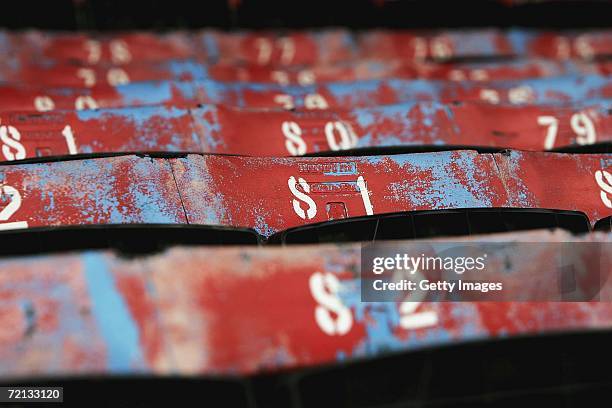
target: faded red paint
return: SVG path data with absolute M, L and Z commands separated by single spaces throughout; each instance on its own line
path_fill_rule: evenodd
M 0 277 L 6 287 L 13 287 L 13 297 L 4 301 L 0 319 L 26 322 L 21 305 L 31 303 L 34 316 L 40 316 L 45 300 L 51 299 L 58 307 L 52 312 L 59 324 L 51 330 L 41 330 L 36 320 L 28 337 L 6 336 L 0 359 L 0 374 L 4 377 L 27 377 L 90 374 L 121 374 L 241 375 L 355 359 L 467 341 L 549 333 L 608 329 L 612 324 L 612 310 L 609 302 L 453 302 L 421 303 L 413 313 L 433 312 L 438 321 L 417 329 L 405 328 L 399 321 L 399 303 L 361 303 L 359 284 L 360 244 L 297 246 L 289 248 L 177 248 L 156 256 L 135 260 L 122 259 L 107 253 L 74 254 L 0 261 Z M 516 295 L 537 294 L 543 283 L 531 278 L 536 271 L 559 274 L 558 245 L 564 241 L 609 243 L 610 235 L 594 234 L 577 238 L 561 232 L 535 231 L 500 235 L 496 239 L 537 243 L 529 257 L 504 250 L 489 252 L 490 265 L 510 265 L 502 275 L 495 275 Z M 350 313 L 352 322 L 342 335 L 328 335 L 317 321 L 315 309 L 320 306 L 310 288 L 310 279 L 317 273 L 333 275 L 340 281 L 340 292 L 331 292 Z M 133 322 L 138 338 L 121 337 L 110 339 L 104 325 L 123 327 L 120 321 Z M 93 289 L 82 290 L 94 274 L 108 276 L 112 285 L 103 289 L 107 296 L 97 297 Z M 121 316 L 108 317 L 99 312 L 119 301 L 130 306 Z M 400 243 L 408 253 L 422 253 L 432 242 L 413 241 Z M 575 251 L 586 259 L 593 258 L 592 245 L 575 246 Z M 480 237 L 455 239 L 479 245 Z M 158 347 L 155 354 L 146 351 L 153 339 Z M 133 361 L 132 348 L 143 353 Z M 610 282 L 602 291 L 609 297 Z
M 509 148 L 537 151 L 574 145 L 608 142 L 612 140 L 612 118 L 607 112 L 609 104 L 605 103 L 567 107 L 543 106 L 502 106 L 472 103 L 443 104 L 424 102 L 365 109 L 300 111 L 236 109 L 219 106 L 206 106 L 194 109 L 183 109 L 159 106 L 82 112 L 68 111 L 40 112 L 0 112 L 0 125 L 13 126 L 20 134 L 19 143 L 25 148 L 21 157 L 14 148 L 0 152 L 0 159 L 9 160 L 80 153 L 163 152 L 218 153 L 263 156 L 286 156 L 354 148 L 431 145 L 440 146 L 471 146 Z M 547 145 L 549 126 L 539 123 L 541 117 L 551 117 L 556 127 L 551 145 Z M 293 122 L 299 127 L 301 144 L 283 129 Z M 582 130 L 592 125 L 592 133 L 579 135 L 572 126 L 572 120 L 577 115 Z M 346 139 L 337 128 L 330 133 L 327 128 L 337 122 L 355 137 Z M 74 143 L 74 151 L 70 151 L 66 133 L 68 126 Z
M 130 311 L 138 325 L 140 336 L 140 344 L 147 361 L 155 362 L 160 358 L 160 354 L 163 353 L 163 334 L 157 316 L 156 303 L 154 299 L 155 295 L 147 287 L 147 283 L 141 274 L 134 273 L 127 275 L 122 274 L 117 276 L 116 286 L 118 291 L 122 294 Z
M 42 58 L 58 61 L 79 61 L 93 64 L 104 63 L 125 64 L 134 61 L 162 61 L 168 59 L 188 58 L 194 55 L 191 42 L 188 37 L 179 33 L 161 34 L 155 34 L 144 32 L 139 32 L 105 35 L 90 35 L 79 33 L 73 33 L 51 34 L 39 31 L 28 31 L 23 33 L 9 34 L 9 44 L 22 61 L 35 61 Z
M 550 208 L 583 211 L 592 222 L 612 214 L 601 198 L 602 190 L 595 177 L 597 171 L 611 171 L 611 164 L 607 154 L 575 155 L 512 151 L 506 154 L 479 154 L 473 151 L 446 152 L 385 156 L 322 158 L 262 158 L 230 156 L 206 156 L 190 155 L 184 158 L 162 159 L 128 156 L 62 162 L 3 166 L 0 173 L 3 186 L 11 186 L 20 196 L 19 206 L 5 222 L 26 222 L 29 227 L 62 225 L 143 223 L 206 224 L 250 227 L 265 235 L 306 223 L 325 221 L 335 216 L 328 203 L 342 203 L 348 217 L 404 211 L 482 207 Z M 5 193 L 5 205 L 18 198 Z M 306 192 L 312 203 L 298 195 Z M 292 179 L 296 194 L 291 189 Z

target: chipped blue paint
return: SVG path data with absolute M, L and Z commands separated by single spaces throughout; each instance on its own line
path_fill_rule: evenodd
M 77 116 L 81 121 L 94 120 L 100 120 L 117 116 L 123 120 L 132 122 L 137 126 L 141 127 L 147 125 L 151 118 L 157 116 L 166 119 L 174 119 L 185 115 L 189 112 L 185 109 L 181 109 L 176 107 L 158 106 L 142 106 L 138 107 L 130 107 L 92 110 L 84 110 L 76 111 Z
M 21 307 L 23 314 L 26 318 L 26 332 L 28 331 L 35 330 L 37 318 L 36 314 L 36 310 L 33 304 L 30 300 L 23 300 L 21 303 Z
M 376 123 L 378 117 L 377 115 L 381 113 L 380 108 L 376 109 L 366 108 L 362 108 L 360 109 L 354 109 L 353 113 L 356 119 L 357 124 L 361 127 L 365 128 L 370 127 Z
M 202 90 L 207 99 L 205 102 L 215 104 L 223 103 L 223 99 L 225 95 L 226 87 L 225 85 L 219 82 L 208 79 L 197 81 L 195 87 Z
M 140 218 L 141 222 L 152 223 L 178 223 L 169 205 L 175 200 L 168 200 L 158 188 L 158 180 L 149 177 L 143 179 L 138 183 L 131 183 L 129 192 L 140 214 Z M 152 170 L 160 171 L 158 165 L 166 166 L 166 163 L 160 162 L 156 165 L 151 163 L 152 159 L 142 158 L 144 159 L 137 159 L 133 166 L 134 172 L 138 174 L 150 175 Z M 178 190 L 176 193 L 178 202 Z M 186 222 L 185 219 L 180 222 Z
M 612 166 L 612 154 L 608 157 L 602 157 L 600 160 L 600 165 L 602 169 L 607 169 L 607 168 Z
M 108 370 L 115 373 L 123 373 L 132 372 L 145 367 L 144 361 L 140 346 L 138 328 L 115 284 L 112 273 L 107 267 L 105 258 L 102 254 L 90 253 L 85 253 L 82 257 L 84 265 L 86 282 L 92 305 L 92 311 L 100 331 L 105 341 L 107 356 Z
M 48 199 L 49 203 L 44 207 L 45 212 L 51 212 L 55 210 L 55 204 L 54 191 L 50 190 L 42 190 L 41 195 L 43 200 Z
M 187 183 L 187 188 L 183 188 L 184 199 L 190 201 L 195 210 L 187 214 L 188 218 L 187 223 L 192 224 L 215 225 L 233 225 L 231 214 L 228 210 L 225 204 L 227 201 L 223 194 L 219 192 L 215 185 L 215 180 L 208 168 L 206 160 L 203 156 L 190 155 L 186 158 L 180 158 L 176 159 L 176 168 L 181 168 L 181 174 L 176 176 L 179 179 L 184 180 L 188 183 L 192 183 L 197 186 L 192 188 Z M 192 195 L 192 192 L 197 194 L 197 196 Z M 173 170 L 176 174 L 179 170 Z
M 536 103 L 560 102 L 547 95 L 550 92 L 560 92 L 569 96 L 573 101 L 577 101 L 595 98 L 602 97 L 601 93 L 604 88 L 612 85 L 612 78 L 599 75 L 587 75 L 583 76 L 566 76 L 517 81 L 516 86 L 522 85 L 531 87 L 536 92 Z
M 371 80 L 369 81 L 341 82 L 332 82 L 328 84 L 328 88 L 331 94 L 336 98 L 343 99 L 348 101 L 360 98 L 363 93 L 374 93 L 379 89 L 382 83 L 378 80 Z
M 175 60 L 167 62 L 167 66 L 174 78 L 182 78 L 186 76 L 192 79 L 205 79 L 209 77 L 208 72 L 206 66 L 195 61 L 188 60 L 184 61 Z
M 9 34 L 5 31 L 0 31 L 0 52 L 1 50 L 4 55 L 10 55 L 10 53 L 12 46 L 12 42 Z M 14 57 L 15 58 L 6 58 L 8 59 L 15 60 L 19 59 Z
M 254 209 L 255 224 L 253 228 L 259 233 L 265 237 L 268 237 L 278 231 L 272 227 L 265 221 L 271 214 L 261 214 L 261 208 Z
M 366 129 L 377 124 L 381 124 L 387 121 L 394 124 L 393 130 L 387 132 L 377 128 L 375 134 L 369 133 L 360 135 L 357 146 L 361 147 L 378 146 L 403 146 L 417 144 L 421 144 L 425 141 L 423 137 L 418 135 L 418 130 L 421 126 L 430 127 L 434 125 L 434 118 L 441 110 L 447 117 L 452 117 L 452 111 L 447 105 L 434 102 L 409 102 L 372 108 L 358 109 L 354 111 L 357 123 L 361 127 Z M 445 144 L 434 127 L 425 137 L 427 144 Z M 416 110 L 420 111 L 424 117 L 421 124 L 410 119 L 409 115 Z M 402 129 L 398 132 L 397 128 Z
M 112 132 L 113 128 L 122 126 L 124 122 L 133 124 L 136 128 L 135 139 L 127 139 L 122 149 L 126 151 L 183 151 L 183 141 L 186 135 L 179 132 L 171 133 L 171 143 L 162 143 L 159 139 L 176 130 L 170 120 L 189 116 L 189 111 L 175 107 L 163 106 L 157 106 L 149 106 L 77 111 L 78 118 L 83 121 L 98 120 L 102 130 Z M 191 137 L 198 147 L 200 145 L 198 133 L 192 132 Z M 154 119 L 162 119 L 161 123 Z
M 199 125 L 203 132 L 202 137 L 205 144 L 202 146 L 205 151 L 217 152 L 221 147 L 228 148 L 222 135 L 220 121 L 218 117 L 219 112 L 216 106 L 212 105 L 203 105 L 201 107 L 191 110 L 192 116 L 195 123 Z M 205 118 L 211 114 L 214 120 L 210 121 Z
M 176 197 L 163 197 L 155 176 L 162 168 L 152 163 L 150 158 L 123 157 L 111 160 L 98 159 L 36 164 L 27 164 L 23 167 L 30 180 L 24 181 L 24 186 L 38 184 L 29 188 L 42 192 L 42 198 L 48 197 L 52 200 L 46 207 L 57 208 L 61 203 L 56 204 L 57 194 L 65 192 L 66 179 L 77 181 L 76 187 L 70 190 L 71 194 L 70 199 L 74 201 L 75 210 L 79 213 L 78 219 L 83 223 L 94 223 L 97 216 L 108 217 L 108 223 L 119 224 L 139 222 L 152 223 L 170 223 L 185 222 L 184 218 L 177 219 L 171 205 L 180 201 L 177 192 Z M 117 182 L 116 167 L 124 161 L 130 161 L 134 174 L 125 175 L 134 179 L 127 194 L 121 195 L 114 189 Z M 70 220 L 63 220 L 61 211 L 48 211 L 48 224 L 71 224 Z M 140 213 L 131 215 L 127 206 L 133 204 Z M 104 182 L 100 183 L 100 174 L 106 175 Z
M 509 203 L 511 206 L 527 208 L 531 208 L 538 204 L 535 196 L 525 184 L 519 175 L 521 166 L 520 162 L 523 158 L 523 153 L 516 151 L 510 151 L 509 155 L 493 155 L 493 160 L 503 160 L 508 171 L 500 175 L 503 182 L 507 176 L 512 178 L 515 185 L 519 188 L 505 189 L 508 191 Z
M 117 86 L 116 89 L 123 99 L 122 103 L 125 105 L 150 104 L 163 104 L 169 102 L 172 96 L 171 89 L 171 83 L 168 81 L 151 81 L 149 82 L 136 82 L 124 85 Z
M 193 81 L 166 81 L 133 83 L 116 87 L 125 100 L 125 104 L 146 104 L 150 105 L 167 103 L 171 97 L 171 89 L 175 89 L 183 98 L 197 102 L 200 91 L 206 98 L 206 103 L 221 104 L 226 103 L 235 98 L 234 105 L 238 107 L 247 107 L 243 92 L 270 92 L 294 96 L 296 106 L 303 106 L 305 94 L 321 93 L 318 86 L 285 86 L 261 83 L 220 82 L 208 79 Z M 407 102 L 420 98 L 439 100 L 443 89 L 472 89 L 477 85 L 469 81 L 451 83 L 441 80 L 412 80 L 393 79 L 347 82 L 330 82 L 324 86 L 342 104 L 356 104 L 367 103 L 375 93 L 384 88 L 390 89 L 397 100 Z M 503 90 L 527 85 L 537 91 L 537 103 L 560 103 L 559 99 L 546 93 L 546 91 L 557 91 L 567 94 L 574 100 L 603 98 L 601 94 L 603 87 L 612 85 L 612 79 L 598 75 L 589 75 L 581 77 L 569 76 L 515 81 L 496 81 L 496 86 Z M 68 89 L 61 89 L 57 92 L 72 92 Z
M 478 181 L 475 176 L 482 171 L 475 165 L 474 159 L 477 153 L 468 151 L 456 152 L 443 152 L 387 156 L 386 159 L 393 161 L 409 174 L 416 172 L 430 172 L 430 176 L 422 178 L 390 183 L 389 188 L 395 200 L 408 200 L 414 207 L 446 208 L 491 207 L 491 192 L 487 191 L 487 176 Z M 463 184 L 455 175 L 456 170 L 452 166 L 457 166 L 463 170 L 467 183 Z
M 204 48 L 206 57 L 210 62 L 215 61 L 219 59 L 220 55 L 215 36 L 211 33 L 202 33 L 200 40 Z
M 394 91 L 397 97 L 401 101 L 413 101 L 417 96 L 421 97 L 426 96 L 432 99 L 438 99 L 440 96 L 440 88 L 449 82 L 445 81 L 436 81 L 417 79 L 419 80 L 392 80 L 386 81 Z
M 513 52 L 516 55 L 526 55 L 527 51 L 527 47 L 528 43 L 534 39 L 534 33 L 524 30 L 512 29 L 506 35 L 512 46 Z
M 468 56 L 498 56 L 499 54 L 496 42 L 496 32 L 491 30 L 490 31 L 478 30 L 479 31 L 467 32 L 451 32 L 444 36 L 448 36 L 451 40 L 454 48 L 453 55 L 461 57 Z
M 463 341 L 487 336 L 486 330 L 474 321 L 474 316 L 479 315 L 474 304 L 457 304 L 453 311 L 457 310 L 457 318 L 464 317 L 460 332 L 452 332 L 439 325 L 435 327 L 431 327 L 424 333 L 418 334 L 414 331 L 409 331 L 406 336 L 397 336 L 394 332 L 400 326 L 400 316 L 397 302 L 361 302 L 360 279 L 353 280 L 341 280 L 341 286 L 338 294 L 343 304 L 353 311 L 355 320 L 363 324 L 366 330 L 366 338 L 352 350 L 341 351 L 337 352 L 337 357 L 344 358 L 348 355 L 352 357 L 375 356 L 388 352 L 419 349 L 419 348 L 454 343 L 459 339 Z M 434 309 L 438 305 L 431 304 Z
M 382 75 L 387 73 L 389 68 L 389 64 L 381 61 L 369 61 L 367 64 L 367 71 L 376 74 L 380 74 Z

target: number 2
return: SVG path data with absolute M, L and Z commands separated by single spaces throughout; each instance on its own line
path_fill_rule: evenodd
M 10 222 L 3 222 L 8 220 L 20 208 L 22 201 L 20 193 L 14 187 L 7 185 L 0 186 L 0 187 L 0 204 L 4 201 L 4 197 L 8 197 L 10 201 L 8 203 L 4 208 L 0 209 L 0 230 L 20 229 L 29 227 L 26 221 Z

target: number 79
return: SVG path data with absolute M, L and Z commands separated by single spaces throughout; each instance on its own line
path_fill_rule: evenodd
M 570 125 L 573 131 L 577 135 L 576 140 L 579 145 L 586 145 L 596 143 L 596 133 L 593 121 L 583 112 L 579 112 L 572 115 L 570 121 Z M 558 119 L 553 116 L 539 116 L 537 119 L 538 124 L 542 126 L 547 126 L 546 135 L 544 142 L 544 148 L 551 151 L 554 147 L 558 131 Z

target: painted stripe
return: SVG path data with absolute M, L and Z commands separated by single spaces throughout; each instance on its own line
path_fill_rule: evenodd
M 116 288 L 113 276 L 108 269 L 103 256 L 95 253 L 85 253 L 84 258 L 85 274 L 88 290 L 92 304 L 93 313 L 106 345 L 108 368 L 110 372 L 132 372 L 136 369 L 144 367 L 143 358 L 140 347 L 138 329 L 123 299 Z

